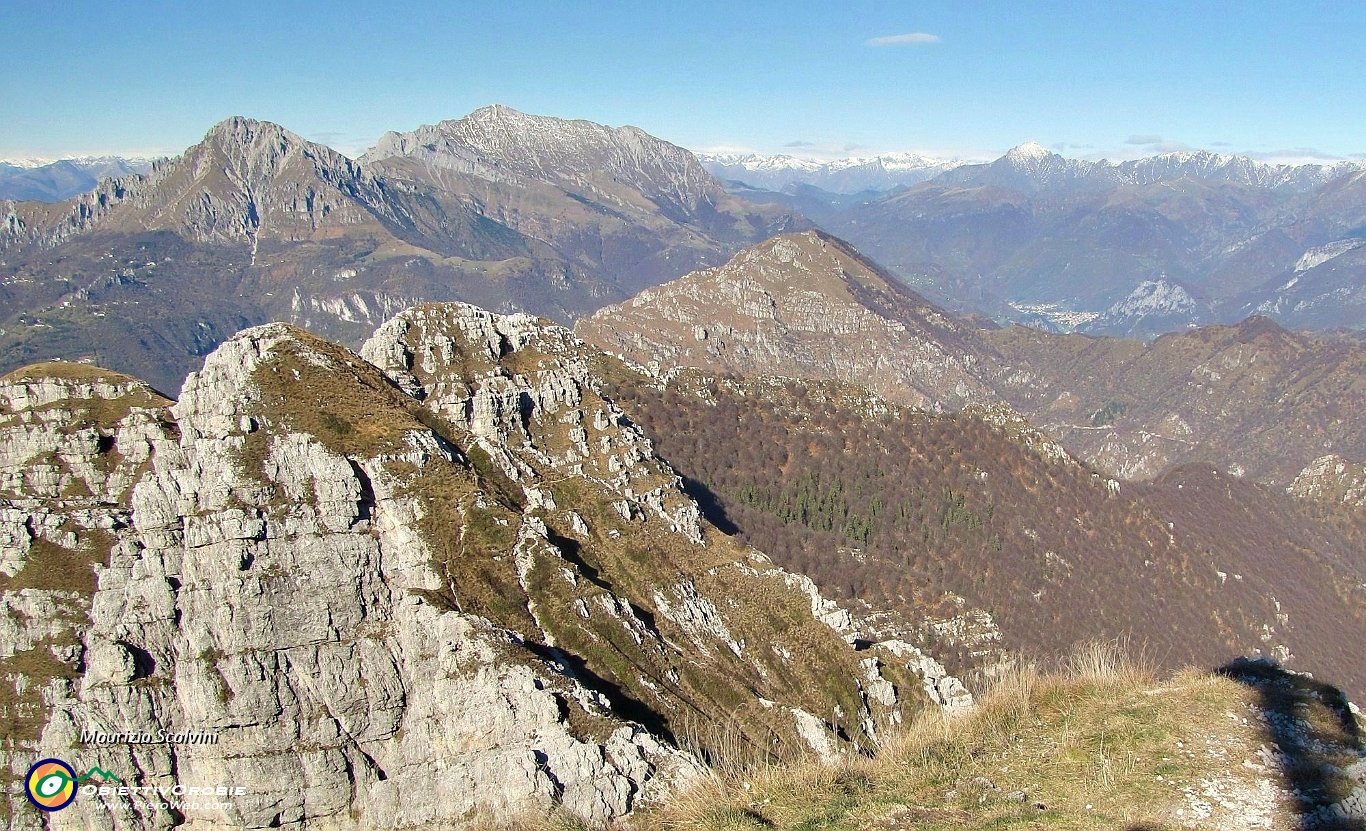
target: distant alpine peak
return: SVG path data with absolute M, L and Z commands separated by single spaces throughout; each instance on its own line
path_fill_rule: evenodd
M 1018 159 L 1043 159 L 1051 156 L 1058 155 L 1041 144 L 1035 141 L 1027 141 L 1011 149 L 1005 154 L 1005 158 Z

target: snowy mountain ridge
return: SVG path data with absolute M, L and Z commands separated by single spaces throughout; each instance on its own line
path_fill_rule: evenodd
M 965 163 L 958 159 L 945 159 L 912 152 L 894 152 L 868 156 L 856 156 L 826 161 L 784 154 L 771 155 L 756 153 L 710 153 L 700 152 L 695 154 L 705 168 L 720 178 L 737 180 L 755 187 L 779 190 L 796 185 L 810 185 L 838 193 L 855 193 L 866 190 L 885 190 L 919 183 Z
M 951 184 L 994 184 L 1026 188 L 1069 182 L 1086 188 L 1152 184 L 1185 178 L 1226 182 L 1273 190 L 1310 191 L 1338 178 L 1366 170 L 1366 162 L 1342 161 L 1323 164 L 1281 164 L 1259 161 L 1246 156 L 1217 154 L 1206 150 L 1180 151 L 1120 162 L 1067 158 L 1032 140 L 1017 146 L 995 161 L 985 164 L 959 166 L 951 175 Z
M 65 157 L 30 157 L 0 158 L 0 166 L 5 166 L 28 170 L 49 166 L 61 162 L 66 162 L 83 167 L 91 167 L 120 164 L 130 167 L 149 167 L 156 157 L 146 156 L 123 156 L 115 154 L 106 154 L 102 155 L 84 155 Z

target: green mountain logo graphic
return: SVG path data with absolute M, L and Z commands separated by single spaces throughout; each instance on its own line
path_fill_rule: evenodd
M 83 783 L 99 775 L 101 782 L 108 782 L 112 781 L 121 784 L 125 784 L 121 778 L 113 774 L 98 767 L 93 767 L 77 779 L 77 783 Z

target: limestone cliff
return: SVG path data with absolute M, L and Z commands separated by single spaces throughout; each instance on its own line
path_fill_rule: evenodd
M 118 777 L 131 786 L 241 786 L 246 792 L 223 801 L 164 807 L 128 796 L 84 794 L 48 819 L 51 827 L 128 828 L 194 827 L 454 828 L 482 815 L 557 804 L 593 822 L 610 821 L 664 791 L 727 743 L 777 758 L 873 745 L 882 729 L 925 700 L 913 661 L 883 649 L 856 653 L 837 629 L 842 617 L 810 584 L 712 529 L 649 442 L 599 389 L 582 345 L 566 331 L 527 316 L 500 317 L 466 305 L 432 305 L 406 313 L 382 327 L 358 355 L 280 323 L 246 330 L 214 351 L 172 404 L 133 379 L 70 363 L 32 367 L 0 380 L 0 713 L 8 730 L 0 766 L 11 793 L 6 818 L 12 828 L 42 828 L 44 817 L 23 802 L 20 779 L 32 761 L 49 755 Z M 83 742 L 88 732 L 206 733 L 212 744 Z

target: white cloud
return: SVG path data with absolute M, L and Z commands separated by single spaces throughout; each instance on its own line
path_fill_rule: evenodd
M 937 35 L 920 32 L 877 37 L 867 40 L 866 45 L 875 47 L 907 45 L 918 45 L 938 43 L 942 39 Z

